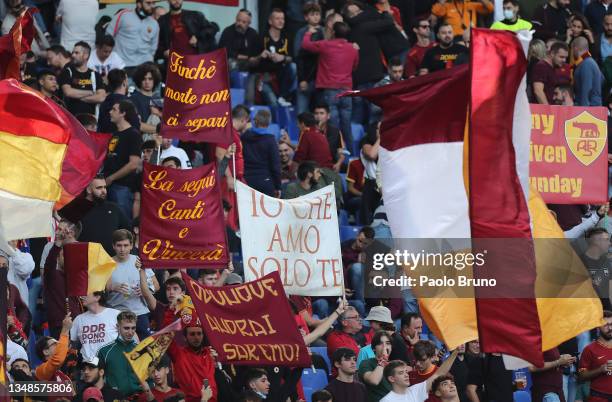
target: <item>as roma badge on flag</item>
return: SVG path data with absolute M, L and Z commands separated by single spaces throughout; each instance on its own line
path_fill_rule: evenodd
M 583 165 L 588 166 L 596 160 L 605 148 L 607 135 L 607 123 L 595 117 L 587 111 L 584 111 L 577 116 L 565 122 L 565 137 L 569 148 L 572 153 Z

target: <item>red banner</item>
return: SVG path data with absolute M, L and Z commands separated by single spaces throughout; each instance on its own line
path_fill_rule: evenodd
M 602 204 L 607 202 L 608 188 L 607 133 L 607 112 L 605 107 L 574 107 L 531 104 L 532 124 L 530 152 L 530 181 L 538 190 L 547 203 L 564 204 Z
M 193 55 L 182 55 L 170 49 L 167 73 L 166 86 L 164 90 L 164 103 L 161 133 L 163 137 L 180 139 L 185 141 L 219 143 L 231 143 L 231 106 L 229 84 L 229 76 L 225 48 L 220 49 L 209 53 Z
M 221 269 L 227 266 L 228 258 L 226 232 L 220 193 L 220 186 L 216 178 L 215 163 L 192 169 L 184 170 L 163 167 L 145 163 L 143 174 L 139 253 L 144 266 L 148 268 L 214 268 Z
M 219 362 L 226 363 L 260 366 L 270 365 L 279 366 L 306 367 L 311 366 L 311 359 L 302 336 L 299 332 L 281 282 L 279 274 L 275 271 L 255 281 L 233 286 L 215 287 L 203 287 L 183 272 L 183 277 L 206 336 L 219 355 Z
M 239 4 L 238 0 L 191 0 L 193 1 L 201 3 L 212 4 L 224 6 L 232 6 L 236 7 L 240 5 Z

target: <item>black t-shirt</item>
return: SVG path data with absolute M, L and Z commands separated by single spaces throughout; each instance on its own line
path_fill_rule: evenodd
M 430 73 L 432 72 L 451 68 L 457 65 L 463 64 L 468 62 L 469 51 L 466 47 L 458 44 L 453 44 L 448 48 L 444 49 L 439 45 L 432 48 L 426 52 L 420 68 L 426 68 Z
M 107 156 L 104 163 L 104 173 L 105 177 L 111 175 L 120 169 L 129 162 L 130 156 L 141 156 L 141 152 L 142 138 L 138 130 L 132 127 L 128 129 L 114 133 L 110 143 L 109 141 Z M 133 188 L 136 173 L 132 173 L 115 181 L 115 183 Z
M 291 54 L 288 37 L 284 31 L 281 31 L 279 38 L 276 42 L 267 31 L 263 38 L 263 49 L 267 50 L 271 53 L 275 53 L 287 56 Z M 284 62 L 274 63 L 271 59 L 267 58 L 261 60 L 257 70 L 260 72 L 279 73 L 283 66 Z
M 128 219 L 118 206 L 118 205 L 112 202 L 106 201 L 100 204 L 96 204 L 82 219 L 82 231 L 78 239 L 80 242 L 94 242 L 102 244 L 106 252 L 110 255 L 114 255 L 112 244 L 112 235 L 115 230 L 122 229 L 131 229 Z
M 456 385 L 460 401 L 461 402 L 469 402 L 466 392 L 469 368 L 468 370 L 468 363 L 467 359 L 461 360 L 457 358 L 454 362 L 450 370 L 450 374 L 452 374 L 454 378 L 455 385 Z
M 122 101 L 128 100 L 132 101 L 132 98 L 129 98 L 125 95 L 121 94 L 111 93 L 106 98 L 100 105 L 98 120 L 97 131 L 101 133 L 111 133 L 117 130 L 116 125 L 110 121 L 110 110 L 112 109 L 113 105 Z M 128 122 L 134 127 L 140 127 L 140 120 L 137 114 L 130 117 Z
M 333 161 L 335 164 L 338 160 L 338 149 L 342 147 L 342 143 L 340 130 L 336 127 L 328 123 L 326 127 L 325 133 L 329 146 Z
M 610 265 L 606 254 L 602 255 L 599 259 L 596 260 L 589 257 L 583 253 L 580 257 L 586 268 L 589 272 L 591 276 L 594 288 L 597 292 L 600 298 L 605 299 L 609 298 Z
M 100 74 L 89 69 L 85 72 L 79 72 L 73 65 L 69 65 L 61 71 L 58 80 L 59 87 L 61 88 L 65 85 L 70 85 L 72 88 L 81 90 L 94 91 L 94 84 L 95 86 L 95 90 L 104 89 L 104 86 L 102 78 Z M 84 102 L 78 99 L 66 97 L 64 93 L 64 101 L 68 110 L 74 115 L 82 113 L 93 114 L 95 115 L 97 105 Z
M 477 358 L 470 361 L 468 368 L 469 370 L 467 384 L 478 385 L 478 390 L 482 392 L 480 400 L 483 402 L 491 401 L 500 402 L 513 402 L 513 378 L 512 371 L 506 370 L 501 356 L 487 355 L 483 358 Z
M 333 378 L 329 383 L 325 389 L 331 393 L 335 402 L 367 402 L 367 392 L 364 384 L 356 381 L 352 383 L 346 383 Z

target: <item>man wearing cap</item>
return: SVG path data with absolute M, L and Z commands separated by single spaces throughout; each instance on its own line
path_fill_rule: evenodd
M 103 363 L 96 357 L 92 357 L 91 359 L 83 361 L 81 381 L 77 383 L 77 394 L 74 401 L 77 402 L 87 401 L 92 393 L 92 388 L 96 389 L 100 392 L 105 402 L 111 402 L 123 399 L 121 393 L 105 383 L 105 371 Z M 89 394 L 85 393 L 89 390 Z
M 90 387 L 86 389 L 85 389 L 82 396 L 82 400 L 88 402 L 91 400 L 98 401 L 104 401 L 104 397 L 101 391 L 96 387 Z
M 218 389 L 215 379 L 215 362 L 209 347 L 205 347 L 205 338 L 199 319 L 190 321 L 192 322 L 182 330 L 186 340 L 186 345 L 179 345 L 175 338 L 169 347 L 167 352 L 173 362 L 174 376 L 176 382 L 179 387 L 185 394 L 187 402 L 200 402 L 202 395 L 202 386 L 205 378 L 207 379 L 213 394 L 209 402 L 217 402 Z M 164 326 L 171 324 L 171 320 L 164 322 Z
M 125 353 L 131 352 L 137 345 L 136 336 L 136 325 L 137 319 L 135 314 L 129 311 L 123 311 L 117 317 L 117 326 L 119 334 L 116 340 L 100 349 L 97 356 L 106 368 L 108 385 L 116 389 L 125 397 L 134 396 L 142 391 L 139 380 L 136 376 L 127 359 Z
M 69 334 L 73 323 L 70 313 L 65 316 L 62 323 L 62 327 L 59 338 L 59 341 L 51 337 L 45 336 L 40 338 L 36 343 L 36 353 L 38 357 L 43 363 L 36 368 L 35 373 L 37 379 L 41 381 L 55 381 L 62 382 L 70 379 L 60 370 L 66 359 L 69 347 Z

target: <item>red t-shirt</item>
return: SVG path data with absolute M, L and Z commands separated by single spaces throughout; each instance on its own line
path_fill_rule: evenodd
M 569 84 L 570 81 L 568 76 L 563 67 L 559 68 L 555 68 L 545 60 L 540 60 L 534 67 L 532 71 L 532 83 L 539 82 L 544 84 L 544 91 L 549 104 L 553 104 L 553 95 L 555 86 L 562 84 Z
M 227 150 L 232 143 L 236 144 L 235 160 L 236 164 L 236 169 L 237 175 L 234 176 L 239 180 L 242 180 L 244 176 L 244 164 L 243 149 L 240 138 L 240 133 L 232 127 L 232 141 L 228 144 L 217 144 L 215 145 L 226 150 Z M 232 161 L 230 160 L 228 164 L 230 170 L 234 175 Z
M 432 376 L 437 370 L 437 366 L 433 365 L 432 365 L 429 371 L 424 373 L 420 373 L 419 371 L 415 369 L 409 373 L 410 385 L 413 385 L 421 383 L 425 381 Z
M 171 41 L 172 49 L 177 52 L 181 54 L 196 54 L 196 49 L 192 46 L 189 43 L 190 36 L 185 25 L 183 23 L 181 17 L 181 13 L 170 16 L 171 37 Z
M 320 167 L 333 168 L 333 161 L 326 136 L 321 131 L 314 127 L 307 128 L 301 135 L 293 160 L 297 162 L 308 161 L 315 161 Z
M 409 78 L 415 75 L 418 69 L 422 62 L 426 52 L 435 46 L 437 42 L 430 42 L 429 46 L 423 47 L 417 44 L 411 48 L 406 57 L 405 64 L 404 77 Z
M 154 388 L 150 389 L 155 397 L 155 401 L 164 401 L 164 400 L 173 396 L 180 392 L 181 392 L 181 390 L 176 388 L 172 388 L 167 392 L 162 392 Z M 145 393 L 142 393 L 137 401 L 142 402 L 146 402 L 147 398 Z
M 597 341 L 595 341 L 588 345 L 582 352 L 579 364 L 579 371 L 589 370 L 589 371 L 597 368 L 605 364 L 608 360 L 612 360 L 612 348 L 603 345 Z M 608 375 L 604 374 L 597 377 L 591 380 L 590 387 L 593 390 L 607 394 L 612 394 L 612 376 Z
M 353 182 L 355 189 L 359 191 L 363 191 L 363 187 L 365 179 L 365 169 L 360 159 L 353 159 L 348 163 L 346 178 L 347 182 Z

